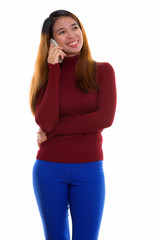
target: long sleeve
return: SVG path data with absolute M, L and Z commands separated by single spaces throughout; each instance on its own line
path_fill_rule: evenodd
M 47 133 L 52 131 L 54 129 L 58 122 L 59 118 L 59 86 L 60 72 L 60 68 L 59 63 L 53 65 L 53 64 L 48 63 L 49 73 L 47 86 L 46 84 L 41 88 L 36 101 L 35 114 L 35 120 L 36 122 L 43 131 Z
M 70 116 L 64 117 L 59 119 L 58 125 L 52 131 L 48 133 L 46 133 L 47 139 L 49 139 L 58 134 L 67 135 L 82 134 L 94 132 L 111 126 L 113 122 L 115 113 L 117 99 L 116 86 L 114 69 L 112 67 L 109 63 L 102 63 L 98 68 L 97 75 L 100 82 L 100 90 L 98 91 L 97 110 L 94 112 L 89 113 L 78 116 Z

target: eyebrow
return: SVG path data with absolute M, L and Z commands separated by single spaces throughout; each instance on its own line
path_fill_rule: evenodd
M 64 29 L 66 28 L 61 28 L 55 31 L 58 32 L 59 32 L 59 31 Z M 75 25 L 78 25 L 78 23 L 75 23 L 71 24 L 71 27 Z

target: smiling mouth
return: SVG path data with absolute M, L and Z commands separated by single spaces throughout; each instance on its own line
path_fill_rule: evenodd
M 71 43 L 67 44 L 69 46 L 73 46 L 77 45 L 79 41 L 78 40 Z

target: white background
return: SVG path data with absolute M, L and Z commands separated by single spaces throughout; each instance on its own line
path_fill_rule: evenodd
M 0 53 L 1 69 L 0 110 L 1 114 L 0 121 L 1 132 L 0 169 L 0 218 L 1 222 L 0 239 L 7 240 L 13 239 L 20 240 L 44 240 L 41 222 L 32 186 L 32 169 L 38 148 L 36 140 L 36 133 L 38 128 L 31 113 L 28 100 L 29 88 L 40 39 L 41 28 L 44 20 L 55 10 L 62 9 L 71 11 L 80 19 L 86 31 L 93 58 L 97 61 L 108 62 L 114 67 L 117 86 L 117 108 L 113 125 L 103 130 L 104 169 L 106 178 L 106 199 L 99 237 L 99 240 L 115 240 L 119 239 L 128 240 L 160 240 L 160 223 L 160 118 L 160 36 L 160 12 L 159 1 L 136 0 L 86 1 L 68 1 L 64 0 L 58 1 L 5 1 L 0 7 L 0 26 L 1 36 Z

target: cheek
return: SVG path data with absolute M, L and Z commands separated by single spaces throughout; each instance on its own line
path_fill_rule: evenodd
M 65 41 L 65 39 L 61 37 L 58 37 L 57 40 L 57 42 L 56 39 L 54 40 L 58 43 L 59 46 L 63 46 Z
M 83 36 L 81 31 L 80 30 L 79 36 L 81 40 L 82 43 L 83 41 Z
M 80 36 L 81 42 L 83 46 L 83 36 L 81 32 Z

